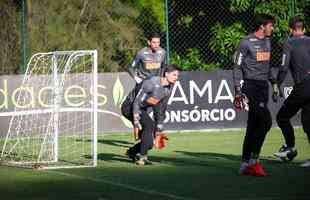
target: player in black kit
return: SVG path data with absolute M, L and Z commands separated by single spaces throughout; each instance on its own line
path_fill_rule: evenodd
M 160 34 L 154 33 L 149 36 L 147 42 L 149 46 L 145 47 L 138 51 L 128 68 L 128 72 L 130 76 L 134 79 L 136 83 L 135 87 L 128 95 L 122 105 L 121 109 L 124 116 L 132 121 L 132 110 L 127 110 L 132 108 L 131 104 L 136 96 L 142 85 L 142 81 L 150 78 L 154 76 L 161 76 L 163 72 L 166 63 L 166 53 L 164 49 L 160 47 Z
M 168 100 L 170 96 L 173 85 L 177 80 L 179 75 L 180 70 L 178 66 L 172 64 L 166 66 L 162 76 L 154 76 L 151 78 L 143 81 L 141 88 L 138 93 L 132 104 L 133 115 L 131 119 L 133 123 L 134 127 L 134 132 L 135 140 L 141 140 L 132 147 L 127 150 L 127 156 L 135 161 L 139 165 L 143 165 L 150 164 L 152 163 L 148 160 L 147 153 L 153 147 L 155 135 L 163 131 L 163 122 L 165 118 L 165 114 L 167 106 Z
M 306 133 L 310 144 L 310 37 L 304 36 L 304 24 L 303 20 L 299 15 L 294 17 L 289 20 L 289 25 L 291 32 L 291 37 L 288 38 L 284 45 L 282 59 L 282 61 L 277 80 L 280 86 L 284 80 L 288 70 L 290 70 L 294 81 L 293 90 L 284 102 L 277 115 L 277 121 L 278 125 L 282 131 L 286 144 L 281 147 L 279 151 L 273 154 L 283 160 L 292 160 L 297 155 L 297 151 L 295 148 L 295 141 L 294 130 L 289 120 L 301 109 L 301 120 L 304 132 Z M 310 167 L 310 159 L 301 165 L 305 167 Z
M 267 175 L 264 169 L 258 159 L 266 134 L 270 130 L 272 123 L 271 115 L 267 106 L 269 94 L 268 93 L 268 81 L 271 81 L 274 85 L 276 82 L 276 78 L 270 67 L 271 46 L 269 37 L 272 33 L 273 29 L 273 18 L 266 14 L 260 14 L 255 17 L 255 32 L 242 39 L 234 55 L 234 64 L 233 74 L 235 90 L 235 94 L 234 105 L 236 109 L 240 109 L 245 99 L 248 101 L 249 110 L 246 131 L 243 143 L 242 159 L 239 173 L 242 175 L 261 176 L 265 176 Z M 243 82 L 242 89 L 240 82 L 243 78 L 244 84 Z

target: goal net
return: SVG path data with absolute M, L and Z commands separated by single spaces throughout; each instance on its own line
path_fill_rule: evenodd
M 20 87 L 17 94 L 17 100 L 6 137 L 2 141 L 2 148 L 0 160 L 1 164 L 41 169 L 58 168 L 87 167 L 96 166 L 97 162 L 97 51 L 60 51 L 45 53 L 39 53 L 32 56 L 27 66 L 27 69 Z

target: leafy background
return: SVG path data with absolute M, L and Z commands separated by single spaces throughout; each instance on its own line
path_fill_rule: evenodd
M 184 70 L 201 70 L 230 69 L 232 65 L 231 55 L 242 37 L 252 31 L 253 15 L 257 13 L 270 13 L 276 18 L 275 30 L 272 38 L 274 50 L 273 63 L 278 64 L 283 41 L 288 35 L 287 23 L 290 16 L 290 4 L 295 1 L 294 13 L 305 16 L 307 31 L 310 25 L 310 0 L 220 0 L 216 1 L 208 0 L 201 1 L 197 0 L 167 0 L 169 6 L 165 14 L 165 0 L 77 0 L 73 1 L 67 0 L 0 0 L 0 6 L 1 10 L 0 17 L 6 20 L 0 20 L 0 42 L 2 48 L 0 52 L 0 74 L 15 74 L 23 72 L 22 59 L 22 40 L 26 39 L 27 58 L 34 53 L 58 50 L 99 49 L 99 72 L 112 72 L 125 71 L 135 53 L 146 44 L 146 36 L 155 31 L 162 34 L 162 46 L 166 48 L 166 31 L 169 30 L 170 61 L 181 65 Z M 24 36 L 21 32 L 23 11 L 22 13 L 22 1 L 26 4 L 27 15 L 25 19 L 26 31 Z M 165 19 L 166 13 L 169 18 L 168 27 L 166 26 Z

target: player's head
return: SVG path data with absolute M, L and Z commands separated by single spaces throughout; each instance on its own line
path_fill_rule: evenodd
M 305 31 L 304 26 L 303 18 L 300 16 L 295 16 L 291 18 L 290 17 L 289 23 L 289 27 L 292 33 L 297 32 L 303 33 Z
M 150 35 L 149 34 L 148 41 L 147 40 L 148 44 L 152 51 L 156 51 L 156 48 L 157 50 L 160 46 L 160 35 L 158 33 L 154 33 Z
M 169 84 L 173 84 L 178 80 L 179 74 L 181 70 L 179 66 L 175 64 L 170 64 L 165 67 L 164 72 L 163 74 L 165 78 L 166 78 L 169 83 Z
M 270 36 L 272 34 L 273 28 L 274 19 L 271 15 L 265 14 L 259 14 L 255 16 L 255 31 L 261 31 L 263 32 L 265 36 Z

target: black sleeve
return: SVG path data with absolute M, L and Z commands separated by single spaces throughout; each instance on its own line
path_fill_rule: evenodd
M 156 125 L 156 131 L 162 131 L 163 129 L 163 123 L 165 119 L 165 115 L 167 107 L 168 102 L 170 95 L 164 97 L 158 104 L 153 107 L 154 117 L 154 118 Z
M 160 76 L 163 77 L 164 76 L 164 72 L 167 65 L 166 53 L 165 51 L 164 58 L 161 63 Z
M 140 118 L 141 113 L 141 109 L 140 105 L 142 105 L 145 97 L 146 97 L 148 93 L 150 93 L 153 89 L 153 85 L 154 85 L 150 79 L 143 81 L 142 84 L 141 88 L 138 93 L 133 103 L 133 119 L 135 120 L 139 120 Z
M 275 66 L 271 66 L 269 69 L 269 80 L 271 84 L 273 84 L 277 83 L 277 74 L 278 68 Z
M 286 42 L 285 43 L 283 49 L 282 59 L 278 74 L 277 79 L 278 84 L 281 85 L 283 82 L 287 74 L 289 68 L 291 56 L 290 50 L 291 52 L 291 47 L 288 41 Z
M 235 89 L 239 87 L 240 89 L 240 82 L 243 78 L 242 66 L 244 62 L 244 60 L 247 55 L 248 49 L 248 45 L 246 41 L 247 40 L 242 40 L 240 43 L 239 47 L 237 49 L 234 54 L 234 56 L 233 77 L 234 85 Z
M 128 68 L 128 72 L 131 77 L 134 78 L 136 76 L 136 72 L 137 68 L 141 61 L 141 57 L 139 52 L 138 52 L 135 57 L 133 61 L 131 63 Z
M 271 84 L 273 84 L 277 83 L 277 76 L 279 67 L 279 63 L 275 61 L 276 60 L 272 58 L 276 55 L 275 48 L 273 48 L 275 45 L 275 41 L 271 39 L 272 40 L 269 40 L 271 44 L 269 45 L 271 45 L 270 54 L 271 54 L 270 57 L 269 66 L 268 79 Z

